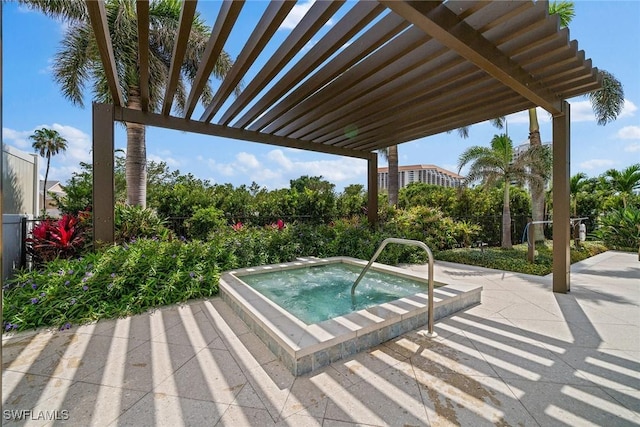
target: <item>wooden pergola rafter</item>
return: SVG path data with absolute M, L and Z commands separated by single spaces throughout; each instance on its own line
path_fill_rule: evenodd
M 177 84 L 198 3 L 194 0 L 184 0 L 163 99 L 152 102 L 162 108 L 157 112 L 152 111 L 149 89 L 149 1 L 137 0 L 141 110 L 130 110 L 118 84 L 117 63 L 111 44 L 103 1 L 85 0 L 114 102 L 113 107 L 94 107 L 94 148 L 94 152 L 108 153 L 113 132 L 99 130 L 118 120 L 364 159 L 368 160 L 369 218 L 375 223 L 377 208 L 377 163 L 376 150 L 539 106 L 554 115 L 554 254 L 558 266 L 554 268 L 554 290 L 568 291 L 568 255 L 563 251 L 569 240 L 568 201 L 560 198 L 568 186 L 569 124 L 567 99 L 599 89 L 598 72 L 554 16 L 549 16 L 547 1 L 412 1 L 400 0 L 315 2 L 292 30 L 281 28 L 296 1 L 265 1 L 264 13 L 252 24 L 242 21 L 250 30 L 230 72 L 219 82 L 210 76 L 243 12 L 244 1 L 223 1 L 189 93 L 183 115 L 172 110 Z M 112 193 L 95 187 L 96 238 L 108 241 L 113 238 Z M 208 81 L 214 90 L 212 100 L 199 111 L 197 104 Z M 110 185 L 106 172 L 96 170 L 104 185 Z M 271 52 L 261 62 L 257 59 L 266 52 Z M 284 37 L 273 37 L 280 32 L 287 32 Z

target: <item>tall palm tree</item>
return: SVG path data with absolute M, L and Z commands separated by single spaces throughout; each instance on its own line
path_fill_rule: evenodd
M 621 196 L 623 203 L 623 207 L 627 208 L 627 198 L 636 190 L 640 189 L 640 163 L 636 163 L 628 167 L 622 171 L 611 169 L 605 172 L 605 178 L 611 188 Z
M 19 0 L 32 8 L 69 23 L 53 65 L 54 77 L 61 87 L 62 93 L 75 104 L 83 106 L 84 89 L 88 82 L 92 85 L 94 100 L 105 103 L 113 102 L 84 2 L 73 0 L 42 1 L 38 0 Z M 105 6 L 119 81 L 126 107 L 133 109 L 141 109 L 141 100 L 138 63 L 138 43 L 136 0 L 106 0 Z M 174 0 L 151 0 L 149 7 L 149 109 L 157 112 L 161 107 L 181 11 L 181 2 Z M 127 150 L 126 160 L 127 204 L 146 206 L 146 158 L 145 125 L 126 122 Z M 194 20 L 175 100 L 176 109 L 183 112 L 188 92 L 186 82 L 192 82 L 196 75 L 199 60 L 204 52 L 210 31 L 197 13 Z M 215 78 L 223 77 L 232 66 L 232 61 L 226 52 L 222 52 L 212 73 Z M 208 103 L 212 98 L 211 88 L 207 86 L 203 92 L 202 103 Z
M 398 145 L 393 145 L 379 150 L 379 153 L 388 161 L 388 193 L 389 199 L 388 201 L 390 206 L 397 206 L 399 189 L 399 172 Z
M 601 69 L 599 73 L 602 79 L 603 84 L 602 88 L 587 95 L 591 103 L 599 125 L 604 125 L 616 119 L 622 110 L 624 103 L 624 92 L 621 83 L 610 73 Z M 559 15 L 561 27 L 567 27 L 575 16 L 575 10 L 573 1 L 555 1 L 549 3 L 549 13 Z M 537 188 L 530 188 L 532 199 L 532 218 L 536 221 L 544 220 L 545 202 L 544 189 Z M 533 147 L 542 145 L 539 123 L 536 108 L 528 109 L 529 119 L 529 143 Z M 545 236 L 542 232 L 542 226 L 540 223 L 534 233 L 537 236 Z
M 43 212 L 46 212 L 46 202 L 47 184 L 50 166 L 51 157 L 66 150 L 67 146 L 67 141 L 55 130 L 46 128 L 42 128 L 36 130 L 29 138 L 35 151 L 38 152 L 41 157 L 45 157 L 47 160 L 43 189 Z
M 512 140 L 505 134 L 494 136 L 490 144 L 490 148 L 481 146 L 471 146 L 461 154 L 458 161 L 459 174 L 464 166 L 471 164 L 465 182 L 470 183 L 480 180 L 485 187 L 489 187 L 501 183 L 504 187 L 501 247 L 507 249 L 512 248 L 511 233 L 510 192 L 510 186 L 512 182 L 521 183 L 527 181 L 536 181 L 538 185 L 543 186 L 543 178 L 532 173 L 534 164 L 547 157 L 538 153 L 538 149 L 530 149 L 515 158 Z

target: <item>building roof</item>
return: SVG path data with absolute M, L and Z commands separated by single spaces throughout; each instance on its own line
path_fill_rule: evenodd
M 434 170 L 441 173 L 445 174 L 451 177 L 457 178 L 464 179 L 464 177 L 456 173 L 440 167 L 433 165 L 427 165 L 422 164 L 418 165 L 399 166 L 398 168 L 399 172 L 405 171 L 418 170 Z M 388 167 L 378 167 L 378 173 L 388 173 Z
M 184 1 L 161 113 L 149 113 L 149 51 L 149 2 L 137 0 L 142 111 L 125 108 L 103 2 L 85 0 L 115 106 L 114 119 L 180 130 L 362 158 L 372 158 L 378 149 L 539 106 L 554 115 L 562 115 L 562 100 L 594 91 L 601 86 L 597 71 L 565 29 L 561 29 L 558 16 L 549 16 L 547 1 L 405 1 L 315 2 L 300 22 L 279 43 L 271 39 L 296 2 L 269 2 L 262 17 L 257 17 L 250 33 L 233 67 L 222 82 L 213 82 L 214 98 L 200 118 L 192 115 L 213 66 L 236 23 L 244 1 L 223 2 L 187 101 L 186 115 L 177 115 L 172 110 L 178 77 L 197 1 Z M 349 10 L 323 34 L 318 33 L 340 8 Z M 264 52 L 272 52 L 259 67 L 255 61 Z M 241 80 L 244 85 L 235 99 L 232 94 Z M 310 49 L 304 50 L 310 40 L 316 41 Z

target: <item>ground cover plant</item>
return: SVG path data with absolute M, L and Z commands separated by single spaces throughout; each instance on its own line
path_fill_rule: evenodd
M 542 276 L 552 273 L 552 259 L 553 245 L 552 241 L 548 241 L 543 244 L 536 245 L 536 255 L 534 264 L 527 260 L 528 247 L 526 243 L 517 245 L 508 250 L 496 247 L 482 248 L 459 248 L 438 252 L 435 256 L 438 260 L 515 272 Z M 609 250 L 602 242 L 581 242 L 581 249 L 576 249 L 572 244 L 570 252 L 572 264 Z

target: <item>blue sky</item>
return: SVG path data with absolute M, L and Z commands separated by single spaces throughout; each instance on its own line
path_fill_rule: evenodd
M 28 152 L 32 151 L 28 136 L 42 126 L 58 130 L 68 141 L 68 151 L 52 159 L 50 178 L 65 182 L 79 167 L 79 161 L 91 162 L 91 100 L 89 90 L 84 110 L 63 97 L 51 74 L 52 60 L 64 33 L 63 24 L 13 3 L 3 3 L 3 113 L 2 122 L 4 143 Z M 640 1 L 589 1 L 577 0 L 576 16 L 570 26 L 570 38 L 579 41 L 579 49 L 584 50 L 595 66 L 613 73 L 624 85 L 626 104 L 618 120 L 603 127 L 596 124 L 589 101 L 583 97 L 570 99 L 572 113 L 571 136 L 572 140 L 571 175 L 581 172 L 594 177 L 611 168 L 622 169 L 640 161 L 640 20 Z M 321 175 L 335 184 L 339 192 L 348 184 L 366 184 L 366 161 L 240 141 L 209 137 L 153 128 L 147 128 L 147 154 L 149 159 L 167 162 L 170 168 L 218 183 L 249 184 L 253 181 L 270 189 L 288 187 L 289 181 L 303 175 Z M 487 145 L 497 130 L 485 122 L 472 126 L 468 140 L 460 139 L 455 132 L 421 139 L 399 146 L 400 164 L 433 164 L 457 172 L 457 157 L 468 147 L 474 145 Z M 528 116 L 523 112 L 508 117 L 508 132 L 516 146 L 526 141 L 528 133 Z M 239 53 L 241 43 L 249 34 L 240 27 L 232 35 L 225 49 L 235 58 Z M 197 8 L 210 26 L 220 2 L 200 1 Z M 240 19 L 262 13 L 267 3 L 263 1 L 251 1 L 243 10 Z M 551 123 L 548 113 L 540 111 L 542 141 L 551 141 Z M 116 126 L 116 148 L 126 148 L 126 136 L 123 126 Z M 292 12 L 291 20 L 303 13 L 308 4 L 303 3 Z M 287 34 L 284 28 L 275 35 L 280 38 Z M 41 177 L 44 177 L 44 161 L 41 161 Z

